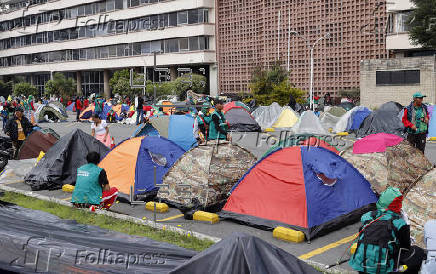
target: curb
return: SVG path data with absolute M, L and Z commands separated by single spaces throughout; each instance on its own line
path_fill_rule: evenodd
M 144 220 L 126 215 L 103 210 L 94 212 L 96 214 L 103 215 L 126 221 L 130 221 L 134 223 L 144 225 L 165 231 L 165 230 L 175 232 L 182 235 L 191 235 L 196 238 L 203 240 L 209 240 L 216 243 L 222 240 L 219 238 L 200 233 L 198 232 L 185 230 L 181 228 L 169 225 L 162 224 L 153 222 L 148 220 Z M 0 184 L 0 190 L 22 194 L 29 197 L 35 198 L 46 201 L 52 202 L 69 207 L 73 207 L 71 203 L 60 199 L 37 194 L 31 191 L 20 190 Z

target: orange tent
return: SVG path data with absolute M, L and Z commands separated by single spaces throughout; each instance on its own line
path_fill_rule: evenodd
M 137 158 L 138 153 L 143 137 L 138 137 L 127 140 L 120 144 L 116 147 L 100 162 L 99 167 L 104 168 L 107 174 L 107 176 L 110 186 L 118 188 L 118 190 L 126 194 L 130 193 L 130 188 L 135 180 L 135 169 Z

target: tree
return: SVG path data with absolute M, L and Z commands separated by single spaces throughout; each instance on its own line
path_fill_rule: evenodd
M 1 80 L 0 81 L 0 96 L 2 96 L 6 98 L 11 94 L 12 94 L 13 88 L 13 82 L 9 81 L 10 82 L 5 82 Z
M 303 96 L 305 95 L 305 91 L 294 87 L 286 80 L 278 84 L 272 84 L 272 92 L 268 94 L 255 94 L 253 97 L 259 105 L 269 105 L 275 102 L 283 106 L 288 104 L 291 93 L 296 100 L 300 104 L 304 103 Z M 247 98 L 246 101 L 250 101 Z
M 436 0 L 412 0 L 416 8 L 412 12 L 410 18 L 407 23 L 410 28 L 410 38 L 415 45 L 420 45 L 424 47 L 429 48 L 436 49 Z
M 207 80 L 205 76 L 196 74 L 186 74 L 181 77 L 177 78 L 174 82 L 174 86 L 176 94 L 181 101 L 185 100 L 186 98 L 186 94 L 188 90 L 192 90 L 195 93 L 201 94 L 205 94 L 206 92 L 206 82 Z
M 13 95 L 15 96 L 19 96 L 23 95 L 27 97 L 27 96 L 31 95 L 36 96 L 38 95 L 38 90 L 35 86 L 30 84 L 31 83 L 24 82 L 20 82 L 22 83 L 17 83 L 13 85 Z
M 274 65 L 270 70 L 263 70 L 258 68 L 253 72 L 250 88 L 252 93 L 250 97 L 246 98 L 242 101 L 247 102 L 255 98 L 257 104 L 262 105 L 269 105 L 275 101 L 281 105 L 286 105 L 289 103 L 290 95 L 292 94 L 296 101 L 301 104 L 305 102 L 303 98 L 306 92 L 293 86 L 288 79 L 287 71 L 278 65 Z
M 252 76 L 250 87 L 251 91 L 255 94 L 270 94 L 273 90 L 273 85 L 278 85 L 284 81 L 288 79 L 287 73 L 282 67 L 276 64 L 269 70 L 264 70 L 261 68 L 256 68 Z
M 76 89 L 76 85 L 75 81 L 71 78 L 66 78 L 64 74 L 60 73 L 55 73 L 52 80 L 47 81 L 45 85 L 45 93 L 49 95 L 55 95 L 60 97 L 64 99 L 64 100 L 69 98 L 75 93 Z
M 133 97 L 136 95 L 142 94 L 143 90 L 144 89 L 138 88 L 132 88 L 130 84 L 130 73 L 129 69 L 122 69 L 124 70 L 119 70 L 115 72 L 109 81 L 109 85 L 111 89 L 113 94 L 117 93 L 122 96 L 128 96 Z M 133 74 L 134 84 L 137 85 L 142 85 L 143 83 L 143 78 L 142 80 L 138 73 L 134 72 Z

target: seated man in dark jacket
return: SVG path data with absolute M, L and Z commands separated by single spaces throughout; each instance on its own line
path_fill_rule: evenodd
M 16 108 L 14 117 L 11 119 L 9 119 L 6 125 L 6 134 L 10 137 L 13 144 L 14 152 L 14 158 L 16 158 L 19 150 L 21 146 L 26 138 L 32 131 L 33 127 L 29 120 L 25 117 L 21 108 Z

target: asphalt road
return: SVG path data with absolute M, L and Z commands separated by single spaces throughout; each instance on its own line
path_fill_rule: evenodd
M 222 238 L 234 232 L 243 232 L 251 234 L 263 239 L 287 251 L 296 256 L 300 256 L 320 248 L 318 254 L 308 259 L 326 265 L 335 263 L 343 254 L 349 244 L 341 244 L 337 242 L 356 233 L 360 225 L 356 224 L 350 225 L 321 237 L 312 240 L 310 244 L 306 243 L 295 244 L 278 240 L 272 237 L 272 232 L 260 230 L 252 227 L 237 224 L 233 222 L 225 220 L 213 225 L 206 224 L 198 222 L 185 220 L 178 209 L 171 208 L 169 212 L 164 214 L 157 214 L 157 219 L 164 223 L 216 237 Z M 232 140 L 252 152 L 259 158 L 272 146 L 285 137 L 278 132 L 266 133 L 233 134 Z M 117 203 L 110 209 L 116 212 L 130 215 L 135 217 L 153 220 L 154 216 L 153 212 L 147 211 L 144 205 L 136 205 L 132 206 L 124 203 Z M 65 135 L 75 128 L 79 128 L 88 133 L 92 132 L 89 123 L 74 123 L 72 115 L 68 122 L 58 123 L 48 123 L 42 124 L 39 126 L 52 128 L 61 136 Z M 137 126 L 118 124 L 110 124 L 110 133 L 115 138 L 115 142 L 118 143 L 132 135 Z M 68 201 L 72 194 L 58 190 L 56 191 L 39 191 L 38 194 L 59 198 Z M 426 154 L 436 164 L 436 143 L 428 143 Z M 24 190 L 30 190 L 30 187 L 21 182 L 11 182 L 8 186 Z M 354 137 L 350 136 L 343 139 L 343 147 L 346 148 L 353 143 L 349 141 Z M 344 264 L 338 269 L 343 272 L 351 271 L 347 264 Z

